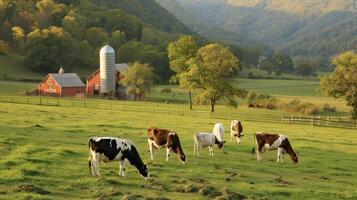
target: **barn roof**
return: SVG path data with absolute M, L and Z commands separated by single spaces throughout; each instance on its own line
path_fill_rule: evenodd
M 50 73 L 49 76 L 50 74 L 61 87 L 84 87 L 85 85 L 81 80 L 76 73 L 66 73 L 62 74 L 56 73 Z
M 129 66 L 127 63 L 122 63 L 118 64 L 114 64 L 116 65 L 114 67 L 117 72 L 123 73 Z M 87 80 L 89 80 L 93 78 L 96 74 L 100 72 L 100 68 L 97 69 L 97 70 L 92 73 L 92 74 L 88 76 Z
M 115 64 L 115 68 L 117 72 L 118 71 L 122 73 L 124 71 L 129 67 L 127 63 L 121 63 L 119 64 Z

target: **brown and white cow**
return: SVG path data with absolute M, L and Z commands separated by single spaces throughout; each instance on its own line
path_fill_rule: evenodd
M 295 164 L 299 163 L 297 154 L 294 151 L 291 145 L 287 136 L 278 134 L 273 134 L 260 132 L 256 132 L 254 136 L 256 144 L 256 147 L 257 160 L 261 160 L 261 153 L 265 152 L 265 150 L 278 150 L 277 158 L 277 162 L 281 161 L 282 163 L 283 161 L 283 154 L 288 153 Z M 253 148 L 253 154 L 255 149 L 255 148 Z
M 230 141 L 232 142 L 234 137 L 238 138 L 237 139 L 237 143 L 240 144 L 242 140 L 243 134 L 242 135 L 243 129 L 243 127 L 241 122 L 237 120 L 232 120 L 230 128 L 231 130 L 231 139 Z
M 209 149 L 209 155 L 213 157 L 213 148 L 216 143 L 218 147 L 220 150 L 223 146 L 224 142 L 219 142 L 216 136 L 212 133 L 196 132 L 194 135 L 194 155 L 195 157 L 199 157 L 200 153 L 200 150 L 206 147 L 210 148 Z
M 166 130 L 152 127 L 148 129 L 148 141 L 151 158 L 152 160 L 154 159 L 153 154 L 154 148 L 160 149 L 161 148 L 165 147 L 167 151 L 166 156 L 166 160 L 167 162 L 171 151 L 172 152 L 176 154 L 177 154 L 182 163 L 186 163 L 186 157 L 182 149 L 178 135 L 178 134 L 171 130 Z
M 100 176 L 99 169 L 99 163 L 101 162 L 105 163 L 113 161 L 120 161 L 120 166 L 119 175 L 125 177 L 125 163 L 127 159 L 130 163 L 130 164 L 135 166 L 139 172 L 139 174 L 145 178 L 145 179 L 149 177 L 148 170 L 147 166 L 142 161 L 138 152 L 136 148 L 132 142 L 126 139 L 122 139 L 114 137 L 93 137 L 88 140 L 89 152 L 89 156 L 88 163 L 90 172 L 94 176 Z

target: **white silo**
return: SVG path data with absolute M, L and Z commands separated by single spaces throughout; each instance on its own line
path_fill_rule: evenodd
M 106 45 L 100 49 L 100 93 L 103 94 L 107 94 L 110 92 L 115 90 L 116 77 L 115 76 L 115 52 L 113 48 L 108 45 Z

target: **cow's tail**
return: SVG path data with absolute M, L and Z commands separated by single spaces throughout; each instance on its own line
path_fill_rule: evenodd
M 92 174 L 92 160 L 91 147 L 91 143 L 92 139 L 90 138 L 88 142 L 89 157 L 88 160 L 89 173 Z

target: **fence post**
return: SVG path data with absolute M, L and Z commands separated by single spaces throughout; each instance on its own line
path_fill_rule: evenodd
M 281 121 L 282 119 L 282 125 L 284 122 L 284 116 L 282 114 Z
M 315 117 L 311 116 L 311 125 L 314 126 L 314 118 Z
M 321 116 L 318 116 L 319 123 L 317 124 L 320 125 L 321 125 Z
M 292 122 L 292 117 L 290 115 L 289 120 L 289 124 L 293 123 Z

